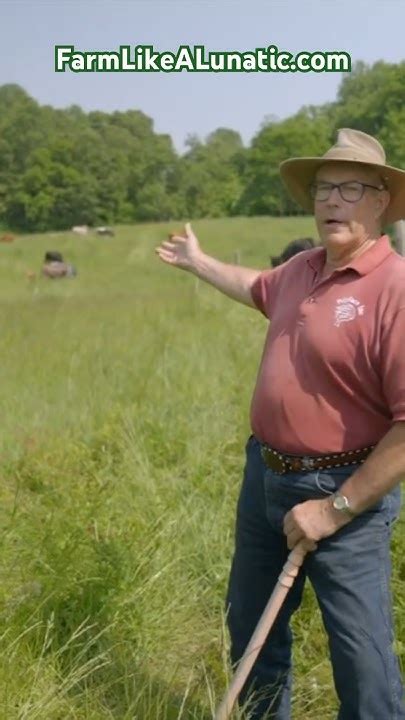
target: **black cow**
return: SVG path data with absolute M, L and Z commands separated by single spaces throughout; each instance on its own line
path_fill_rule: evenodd
M 291 241 L 285 248 L 279 256 L 270 256 L 271 265 L 274 268 L 280 265 L 288 260 L 298 253 L 312 248 L 316 246 L 315 242 L 312 238 L 308 237 L 309 238 L 301 238 Z

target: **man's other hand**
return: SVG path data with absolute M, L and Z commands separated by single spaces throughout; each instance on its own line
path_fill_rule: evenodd
M 188 271 L 193 271 L 197 260 L 203 254 L 200 248 L 198 240 L 196 236 L 192 231 L 190 223 L 186 223 L 184 230 L 184 235 L 170 234 L 168 240 L 164 242 L 154 250 L 159 255 L 160 259 L 169 264 Z
M 307 551 L 311 551 L 316 549 L 318 541 L 331 535 L 350 521 L 349 517 L 334 509 L 332 505 L 331 498 L 316 500 L 309 500 L 296 505 L 285 515 L 283 528 L 287 539 L 288 548 L 291 550 L 299 541 L 303 540 Z

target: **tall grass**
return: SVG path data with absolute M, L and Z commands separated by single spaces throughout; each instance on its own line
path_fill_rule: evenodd
M 0 372 L 2 414 L 1 450 L 0 717 L 9 720 L 102 720 L 209 720 L 229 677 L 223 604 L 232 549 L 235 505 L 244 461 L 244 446 L 249 432 L 248 411 L 267 324 L 260 314 L 232 302 L 189 275 L 163 265 L 154 254 L 154 248 L 174 225 L 157 224 L 120 228 L 115 239 L 77 238 L 68 233 L 20 237 L 14 244 L 0 247 L 0 306 L 3 350 Z M 336 706 L 323 630 L 312 592 L 307 588 L 302 608 L 295 618 L 295 720 L 333 720 Z M 310 219 L 271 220 L 262 218 L 202 221 L 194 224 L 204 249 L 222 259 L 261 268 L 291 238 L 315 232 Z M 79 268 L 78 278 L 61 281 L 25 277 L 28 270 L 37 270 L 45 250 L 59 249 Z M 404 638 L 405 544 L 398 525 L 394 541 L 394 589 L 397 636 Z M 405 660 L 405 648 L 398 639 L 400 657 Z

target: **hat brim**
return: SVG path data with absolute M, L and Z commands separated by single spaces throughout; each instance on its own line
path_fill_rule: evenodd
M 314 212 L 314 203 L 310 193 L 310 185 L 314 181 L 317 170 L 327 163 L 342 163 L 355 162 L 345 159 L 334 159 L 306 157 L 302 158 L 292 158 L 281 163 L 279 168 L 282 179 L 293 199 L 307 211 Z M 355 161 L 356 164 L 366 167 L 371 167 L 377 170 L 386 183 L 390 196 L 390 203 L 383 217 L 384 226 L 405 218 L 405 171 L 389 166 L 359 161 Z

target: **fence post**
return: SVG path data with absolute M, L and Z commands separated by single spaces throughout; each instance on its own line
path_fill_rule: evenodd
M 405 256 L 405 220 L 400 220 L 394 224 L 395 240 L 395 246 L 396 250 L 400 255 Z

